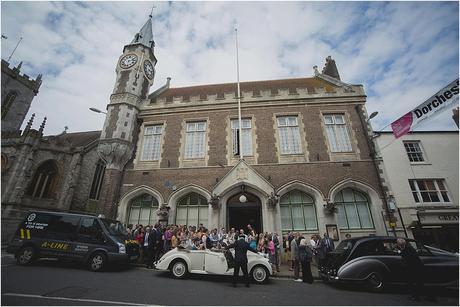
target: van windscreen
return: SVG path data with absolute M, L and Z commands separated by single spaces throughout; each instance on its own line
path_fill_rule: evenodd
M 105 219 L 101 219 L 101 220 L 106 227 L 110 234 L 116 236 L 126 236 L 128 233 L 124 226 L 118 221 L 114 220 Z

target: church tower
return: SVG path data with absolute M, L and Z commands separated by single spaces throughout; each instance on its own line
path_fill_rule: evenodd
M 150 88 L 153 83 L 157 60 L 154 54 L 154 43 L 152 31 L 152 15 L 135 36 L 131 43 L 125 46 L 116 66 L 116 72 L 117 76 L 114 88 L 107 109 L 107 113 L 98 148 L 99 155 L 106 163 L 106 171 L 104 177 L 104 184 L 102 189 L 98 211 L 109 217 L 115 217 L 116 211 L 116 204 L 120 187 L 123 169 L 132 156 L 134 147 L 133 138 L 138 129 L 137 120 L 141 101 L 146 99 Z

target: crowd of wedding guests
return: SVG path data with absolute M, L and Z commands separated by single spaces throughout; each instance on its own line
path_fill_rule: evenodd
M 318 234 L 311 235 L 309 239 L 305 236 L 297 232 L 290 232 L 283 237 L 283 247 L 285 252 L 284 255 L 289 265 L 289 270 L 294 272 L 294 280 L 300 282 L 313 283 L 313 277 L 311 271 L 311 264 L 314 260 L 319 269 L 324 263 L 326 254 L 334 249 L 334 241 L 325 234 L 322 239 Z M 300 268 L 302 272 L 302 279 L 300 279 Z
M 226 230 L 225 228 L 208 230 L 202 223 L 198 226 L 172 225 L 163 226 L 158 223 L 154 225 L 127 225 L 128 235 L 139 243 L 140 257 L 139 261 L 145 263 L 148 268 L 153 268 L 153 263 L 161 258 L 161 256 L 170 250 L 180 246 L 184 248 L 195 250 L 212 249 L 219 249 L 236 241 L 240 235 L 244 235 L 246 240 L 252 248 L 268 256 L 274 273 L 280 272 L 281 252 L 283 248 L 284 262 L 289 263 L 289 270 L 293 271 L 295 281 L 312 283 L 311 263 L 314 262 L 319 267 L 323 264 L 326 254 L 334 249 L 334 243 L 325 233 L 322 239 L 318 234 L 307 237 L 297 232 L 289 232 L 282 237 L 275 233 L 257 233 L 251 225 L 247 225 L 246 229 L 234 229 Z M 300 270 L 303 274 L 300 280 Z
M 228 232 L 225 228 L 209 230 L 201 224 L 199 226 L 171 225 L 163 226 L 159 224 L 153 225 L 128 225 L 127 230 L 130 237 L 138 242 L 140 253 L 140 261 L 145 263 L 148 268 L 153 268 L 153 262 L 157 261 L 164 254 L 170 250 L 179 246 L 193 250 L 218 248 L 219 249 L 226 245 L 229 245 L 235 242 L 240 234 L 244 234 L 245 240 L 249 243 L 251 247 L 262 253 L 267 254 L 274 272 L 279 272 L 281 243 L 282 243 L 277 233 L 257 233 L 250 224 L 246 229 L 242 229 L 236 230 L 232 227 Z

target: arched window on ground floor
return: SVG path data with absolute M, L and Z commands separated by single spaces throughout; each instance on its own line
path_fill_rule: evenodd
M 296 231 L 317 230 L 318 226 L 314 199 L 310 195 L 298 190 L 293 190 L 281 196 L 280 203 L 281 217 L 282 231 Z
M 176 211 L 175 224 L 180 225 L 195 226 L 199 226 L 199 224 L 203 224 L 207 228 L 208 220 L 208 203 L 205 197 L 197 193 L 193 192 L 188 194 L 179 200 L 177 204 Z
M 335 196 L 334 201 L 338 209 L 338 224 L 340 229 L 370 229 L 374 228 L 372 217 L 369 205 L 368 197 L 364 194 L 356 190 L 349 188 L 347 188 L 342 190 Z
M 131 201 L 129 206 L 128 219 L 128 225 L 131 224 L 133 225 L 142 224 L 143 226 L 156 224 L 157 220 L 156 212 L 159 206 L 157 199 L 153 196 L 149 194 L 144 193 Z

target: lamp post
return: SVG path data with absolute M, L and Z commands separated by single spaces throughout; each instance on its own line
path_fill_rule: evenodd
M 92 107 L 90 107 L 89 110 L 90 110 L 97 113 L 107 114 L 107 112 L 104 112 L 96 108 Z

